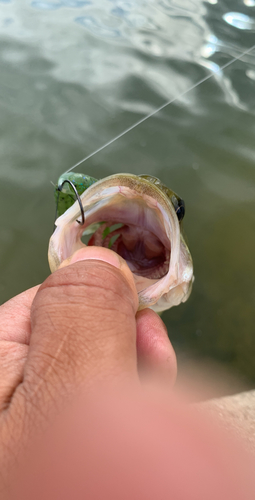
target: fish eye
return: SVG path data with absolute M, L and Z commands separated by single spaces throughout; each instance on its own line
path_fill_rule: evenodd
M 185 201 L 178 196 L 179 195 L 173 194 L 171 198 L 172 203 L 174 207 L 179 222 L 181 222 L 184 217 L 185 213 Z
M 184 200 L 180 199 L 178 199 L 178 206 L 176 208 L 176 214 L 178 218 L 179 222 L 181 222 L 184 217 L 185 213 L 185 205 Z

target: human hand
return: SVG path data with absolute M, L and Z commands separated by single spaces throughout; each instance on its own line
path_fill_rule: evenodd
M 152 375 L 150 379 L 166 381 L 172 386 L 176 375 L 176 363 L 175 356 L 160 318 L 148 309 L 136 314 L 138 303 L 132 276 L 125 263 L 109 250 L 91 248 L 77 252 L 77 262 L 65 262 L 63 268 L 52 275 L 39 287 L 29 290 L 5 304 L 0 309 L 1 326 L 0 330 L 1 346 L 0 400 L 1 404 L 0 429 L 0 469 L 2 476 L 2 499 L 29 500 L 91 500 L 117 500 L 121 498 L 145 500 L 166 499 L 227 500 L 254 499 L 255 491 L 250 472 L 251 461 L 205 419 L 192 415 L 186 407 L 176 407 L 174 402 L 144 401 L 140 390 L 139 365 Z M 69 404 L 79 394 L 83 400 L 73 407 Z M 30 461 L 23 458 L 32 446 Z M 70 415 L 66 418 L 64 407 L 71 408 Z M 44 437 L 41 442 L 36 440 L 41 433 Z M 56 413 L 61 418 L 54 425 Z M 16 482 L 13 492 L 7 491 Z M 15 473 L 21 469 L 21 479 Z M 88 260 L 78 261 L 86 256 Z
M 0 469 L 5 479 L 13 463 L 25 447 L 34 429 L 41 425 L 47 424 L 51 414 L 60 409 L 62 404 L 78 390 L 86 391 L 91 389 L 95 383 L 109 384 L 128 380 L 137 385 L 139 379 L 137 366 L 142 366 L 147 372 L 166 379 L 170 386 L 174 383 L 176 375 L 176 358 L 163 323 L 157 315 L 148 309 L 137 313 L 138 299 L 132 275 L 125 262 L 110 250 L 90 247 L 80 251 L 73 256 L 71 263 L 64 262 L 61 269 L 49 276 L 43 284 L 28 290 L 1 306 L 0 312 Z

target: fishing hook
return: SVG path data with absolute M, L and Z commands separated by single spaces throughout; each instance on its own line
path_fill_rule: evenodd
M 82 221 L 76 220 L 77 223 L 84 225 L 85 221 L 84 212 L 82 204 L 81 199 L 75 186 L 73 182 L 67 179 L 65 179 L 62 183 L 62 184 L 57 187 L 58 192 L 58 198 L 59 196 L 59 194 L 62 190 L 65 183 L 67 183 L 70 185 L 74 192 L 77 200 L 78 201 L 81 213 Z M 57 200 L 57 208 L 58 206 L 58 200 L 59 198 Z

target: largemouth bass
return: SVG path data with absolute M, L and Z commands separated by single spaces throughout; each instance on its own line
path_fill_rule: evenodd
M 98 181 L 91 177 L 73 173 L 60 177 L 56 194 L 58 201 L 58 218 L 55 223 L 56 228 L 50 239 L 48 255 L 51 272 L 56 270 L 64 260 L 86 244 L 110 248 L 121 256 L 127 263 L 133 274 L 139 298 L 139 309 L 149 307 L 158 313 L 187 300 L 191 291 L 193 279 L 193 266 L 191 256 L 182 232 L 182 221 L 185 211 L 183 200 L 175 193 L 161 183 L 160 179 L 147 175 L 116 174 Z M 73 187 L 77 190 L 75 195 Z

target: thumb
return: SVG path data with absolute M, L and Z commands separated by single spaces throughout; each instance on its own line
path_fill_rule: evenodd
M 132 275 L 124 260 L 108 249 L 91 247 L 77 251 L 68 263 L 48 277 L 39 289 L 33 303 L 31 313 L 31 336 L 28 356 L 24 371 L 24 378 L 19 390 L 24 392 L 26 401 L 38 412 L 47 414 L 51 406 L 58 407 L 62 399 L 66 399 L 81 386 L 91 387 L 95 382 L 129 376 L 136 378 L 137 363 L 136 354 L 136 325 L 135 316 L 138 306 L 138 299 Z

